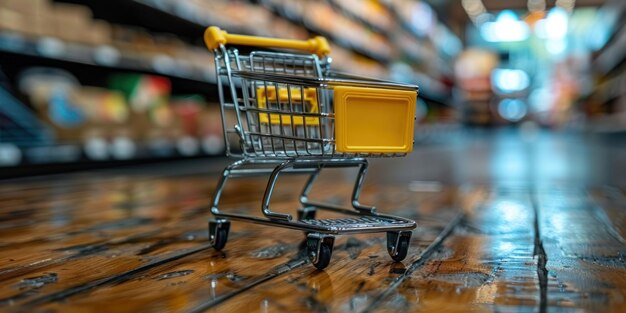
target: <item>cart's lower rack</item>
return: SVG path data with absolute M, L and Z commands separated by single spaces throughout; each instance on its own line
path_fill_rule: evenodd
M 365 217 L 330 219 L 310 219 L 299 221 L 303 223 L 315 226 L 330 227 L 338 230 L 339 231 L 346 231 L 354 229 L 362 230 L 363 228 L 384 227 L 384 228 L 411 224 L 399 219 L 394 219 L 370 216 L 363 216 Z
M 269 219 L 233 213 L 221 213 L 215 215 L 218 219 L 223 218 L 227 219 L 242 220 L 255 223 L 294 229 L 301 230 L 308 232 L 314 232 L 326 234 L 341 235 L 355 233 L 375 233 L 391 231 L 400 231 L 411 230 L 416 227 L 416 223 L 412 220 L 396 217 L 391 217 L 383 214 L 369 215 L 351 218 L 327 219 L 306 219 L 294 221 L 275 219 Z

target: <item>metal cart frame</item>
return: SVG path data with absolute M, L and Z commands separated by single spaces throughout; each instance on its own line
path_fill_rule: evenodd
M 215 53 L 216 74 L 227 155 L 241 158 L 225 168 L 220 178 L 212 200 L 211 211 L 215 218 L 209 221 L 209 237 L 214 248 L 221 251 L 227 240 L 231 219 L 306 231 L 308 255 L 313 265 L 323 270 L 329 263 L 336 234 L 387 232 L 387 249 L 393 260 L 400 261 L 406 257 L 411 234 L 417 223 L 408 219 L 376 212 L 376 208 L 361 204 L 359 198 L 368 167 L 367 157 L 390 157 L 407 155 L 404 151 L 348 151 L 339 151 L 335 135 L 337 128 L 333 102 L 333 88 L 372 88 L 376 91 L 399 90 L 417 94 L 418 86 L 401 84 L 329 72 L 331 59 L 325 55 L 329 52 L 328 43 L 321 37 L 306 41 L 300 41 L 231 35 L 215 27 L 209 27 L 204 35 L 207 47 Z M 228 179 L 248 176 L 269 175 L 261 206 L 264 217 L 225 212 L 219 209 L 219 203 Z M 309 194 L 322 169 L 333 167 L 359 167 L 351 198 L 351 208 L 310 200 Z M 269 205 L 279 176 L 284 173 L 297 173 L 310 175 L 299 197 L 301 205 L 296 221 L 290 214 L 272 211 Z M 255 51 L 243 56 L 235 49 L 226 47 L 226 42 L 253 46 L 287 48 L 313 52 L 309 54 L 298 54 L 278 52 Z M 351 217 L 336 219 L 315 219 L 317 209 L 332 211 Z M 232 137 L 239 143 L 239 147 L 230 146 Z

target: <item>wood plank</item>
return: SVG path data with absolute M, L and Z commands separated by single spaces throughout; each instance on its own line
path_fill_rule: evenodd
M 533 258 L 534 237 L 533 220 L 534 216 L 528 193 L 521 190 L 498 189 L 491 192 L 487 199 L 467 212 L 464 222 L 444 244 L 438 255 L 427 262 L 404 281 L 395 292 L 373 308 L 367 308 L 366 312 L 410 311 L 432 311 L 455 312 L 480 311 L 533 311 L 538 306 L 539 298 L 536 270 L 536 262 Z
M 596 210 L 605 210 L 608 216 L 621 216 L 623 209 L 604 205 L 598 207 L 599 203 L 585 193 L 560 191 L 538 194 L 538 206 L 540 210 L 541 234 L 546 255 L 547 301 L 546 305 L 548 309 L 563 308 L 580 309 L 589 311 L 622 312 L 626 311 L 626 263 L 624 256 L 626 245 L 616 238 L 612 230 L 616 225 L 607 225 Z M 619 225 L 623 227 L 623 221 L 611 220 Z
M 598 220 L 600 220 L 606 227 L 607 231 L 617 240 L 626 245 L 626 197 L 623 191 L 618 188 L 611 186 L 603 186 L 600 188 L 589 192 L 592 204 L 592 208 Z

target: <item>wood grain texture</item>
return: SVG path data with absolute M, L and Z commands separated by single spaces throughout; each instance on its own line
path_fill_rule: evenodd
M 590 311 L 623 312 L 626 307 L 626 262 L 625 258 L 626 246 L 616 229 L 623 229 L 623 221 L 618 218 L 623 215 L 623 201 L 621 207 L 613 205 L 598 206 L 602 202 L 594 201 L 588 194 L 563 191 L 549 195 L 543 194 L 538 197 L 538 204 L 542 209 L 540 216 L 540 224 L 547 261 L 546 268 L 548 282 L 547 287 L 547 305 L 549 309 L 560 307 L 565 307 Z
M 314 270 L 303 251 L 304 234 L 298 231 L 233 222 L 227 246 L 222 252 L 214 251 L 207 242 L 206 222 L 210 215 L 207 208 L 216 175 L 80 175 L 61 179 L 18 181 L 0 184 L 0 288 L 0 311 L 25 312 L 165 312 L 406 312 L 421 311 L 450 312 L 485 311 L 514 312 L 558 310 L 625 311 L 626 267 L 624 261 L 624 192 L 614 187 L 540 189 L 527 187 L 447 186 L 422 182 L 410 184 L 368 182 L 363 192 L 362 203 L 377 205 L 380 210 L 415 219 L 420 226 L 414 231 L 408 258 L 395 264 L 386 253 L 384 234 L 338 236 L 330 265 L 325 271 Z M 265 179 L 235 180 L 224 195 L 224 205 L 228 210 L 259 215 Z M 353 183 L 351 175 L 340 172 L 321 179 L 313 196 L 335 203 L 346 203 Z M 272 204 L 280 211 L 296 212 L 298 192 L 304 183 L 303 177 L 291 176 L 280 181 Z M 320 212 L 320 217 L 332 217 L 331 213 Z

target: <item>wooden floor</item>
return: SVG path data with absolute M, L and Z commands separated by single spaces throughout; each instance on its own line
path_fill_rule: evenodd
M 607 185 L 577 187 L 572 184 L 538 186 L 518 184 L 443 184 L 430 181 L 388 182 L 369 178 L 364 191 L 363 203 L 378 205 L 380 211 L 395 213 L 418 221 L 407 259 L 401 263 L 392 262 L 385 249 L 384 234 L 338 236 L 330 265 L 325 271 L 313 269 L 302 249 L 303 234 L 297 231 L 233 222 L 229 240 L 223 252 L 217 252 L 207 243 L 208 202 L 215 184 L 216 173 L 186 174 L 159 174 L 157 168 L 133 173 L 107 172 L 0 183 L 0 311 L 31 312 L 249 312 L 442 312 L 493 311 L 504 312 L 569 311 L 626 312 L 626 197 L 624 190 Z M 224 209 L 258 215 L 265 179 L 235 181 L 224 195 Z M 321 178 L 314 195 L 337 204 L 347 200 L 352 182 L 352 172 L 340 172 Z M 273 204 L 275 210 L 295 213 L 298 192 L 305 180 L 292 175 L 279 183 Z

